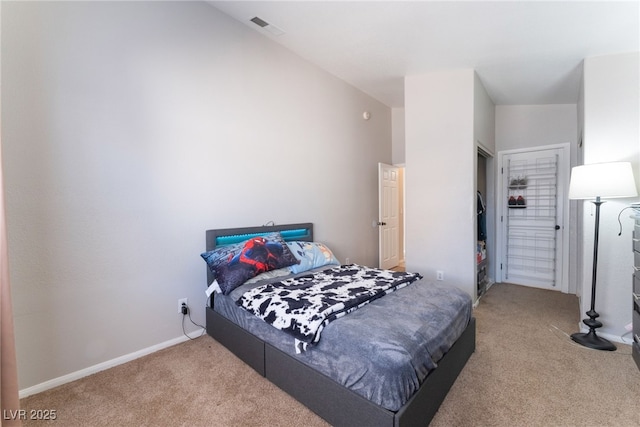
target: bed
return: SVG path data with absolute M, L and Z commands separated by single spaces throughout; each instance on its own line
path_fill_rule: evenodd
M 301 350 L 299 340 L 250 313 L 238 305 L 257 288 L 271 287 L 276 282 L 303 280 L 315 273 L 342 272 L 359 266 L 340 266 L 333 257 L 328 265 L 307 265 L 272 269 L 279 274 L 265 278 L 269 273 L 251 279 L 234 289 L 220 289 L 218 281 L 223 275 L 221 270 L 206 269 L 208 289 L 216 288 L 206 309 L 206 332 L 251 367 L 331 424 L 337 426 L 427 426 L 475 348 L 475 320 L 471 315 L 471 299 L 457 289 L 420 280 L 394 288 L 392 292 L 326 324 L 319 339 Z M 206 230 L 206 250 L 204 256 L 253 239 L 259 244 L 264 244 L 263 236 L 277 235 L 290 249 L 304 241 L 314 245 L 312 223 L 293 224 L 210 230 Z M 406 349 L 397 345 L 396 340 L 410 341 Z M 442 303 L 440 298 L 449 298 L 456 303 Z M 288 269 L 295 270 L 284 277 L 281 272 Z M 423 321 L 427 318 L 438 321 Z

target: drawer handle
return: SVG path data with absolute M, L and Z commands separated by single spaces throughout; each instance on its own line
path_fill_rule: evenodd
M 636 342 L 636 343 L 640 344 L 640 336 L 638 334 L 634 334 L 634 338 Z
M 640 302 L 640 294 L 632 293 L 635 300 Z

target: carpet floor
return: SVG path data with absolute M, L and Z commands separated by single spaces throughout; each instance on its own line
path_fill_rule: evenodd
M 474 313 L 477 320 L 477 347 L 431 423 L 431 427 L 472 426 L 640 426 L 640 371 L 632 361 L 630 345 L 619 345 L 616 352 L 590 350 L 573 343 L 567 334 L 575 332 L 580 319 L 577 297 L 556 292 L 505 284 L 495 284 L 484 295 Z M 326 422 L 248 367 L 209 336 L 204 336 L 21 400 L 22 410 L 56 410 L 56 421 L 25 421 L 24 426 L 278 426 L 327 426 Z

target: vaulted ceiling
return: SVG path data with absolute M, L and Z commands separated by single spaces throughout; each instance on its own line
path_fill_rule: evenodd
M 495 104 L 564 104 L 577 102 L 582 72 L 582 62 L 585 57 L 640 51 L 640 2 L 636 1 L 495 1 L 209 1 L 216 8 L 391 107 L 402 107 L 404 103 L 404 77 L 445 69 L 474 68 Z M 257 16 L 270 25 L 263 28 L 250 20 Z

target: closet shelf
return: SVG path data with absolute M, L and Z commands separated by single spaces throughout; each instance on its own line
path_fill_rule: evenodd
M 523 273 L 517 274 L 519 273 L 509 272 L 507 274 L 507 279 L 513 279 L 515 278 L 523 280 L 536 282 L 541 280 L 540 274 L 547 274 L 547 280 L 550 282 L 551 286 L 555 286 L 555 281 L 554 277 L 555 273 L 554 271 L 541 271 L 535 270 L 536 275 L 527 274 Z
M 541 211 L 548 210 L 555 210 L 556 206 L 540 206 L 531 204 L 528 204 L 524 205 L 510 205 L 507 207 L 512 208 L 527 208 L 531 210 Z
M 550 195 L 546 194 L 542 195 L 538 194 L 532 194 L 522 193 L 523 197 L 525 197 L 529 200 L 548 201 L 553 201 L 555 205 L 555 201 L 556 199 L 555 195 Z M 514 196 L 514 197 L 518 194 L 513 194 L 509 196 Z
M 544 211 L 548 211 L 555 210 L 555 206 L 546 206 L 526 205 L 510 205 L 509 208 L 514 207 L 519 207 L 517 206 L 524 207 L 528 207 L 529 210 L 538 211 L 536 212 L 544 213 Z M 555 217 L 555 215 L 541 215 L 541 216 L 546 218 L 551 217 Z M 522 215 L 517 215 L 520 216 Z
M 517 228 L 518 226 L 525 229 L 527 228 L 527 223 L 520 223 L 517 221 L 530 221 L 546 223 L 555 223 L 555 216 L 547 216 L 543 217 L 535 216 L 535 212 L 528 216 L 527 212 L 532 212 L 528 209 L 523 209 L 521 210 L 510 210 L 511 215 L 508 215 L 508 219 L 515 222 L 511 225 Z M 517 214 L 522 212 L 522 215 Z M 533 228 L 533 225 L 528 227 Z
M 522 237 L 525 232 L 529 231 L 533 231 L 537 233 L 542 232 L 555 233 L 555 221 L 545 221 L 545 224 L 534 224 L 530 225 L 527 223 L 519 225 L 514 223 L 511 228 L 514 232 L 509 231 L 508 234 L 509 237 Z M 552 240 L 556 239 L 548 235 L 543 238 L 548 238 Z M 539 239 L 543 237 L 535 237 Z M 551 219 L 556 219 L 554 218 L 548 218 Z
M 540 251 L 551 252 L 555 255 L 555 249 L 551 248 L 541 248 L 536 246 L 528 245 L 506 245 L 510 249 L 529 250 Z M 522 256 L 512 255 L 508 254 L 507 256 L 510 257 L 522 259 L 538 260 L 547 261 L 553 261 L 555 258 L 555 256 L 545 257 L 543 256 Z
M 544 273 L 551 274 L 555 273 L 555 269 L 546 267 L 534 266 L 516 265 L 518 266 L 511 266 L 511 269 L 509 273 L 509 276 L 517 276 L 524 277 L 522 276 L 514 273 L 513 270 L 528 271 L 534 271 L 538 273 Z
M 528 165 L 509 165 L 509 173 L 512 175 L 524 175 L 525 171 L 528 178 L 532 173 L 541 173 L 541 171 L 551 171 L 549 173 L 555 173 L 556 169 L 556 162 L 550 162 L 543 165 L 538 164 Z
M 523 187 L 515 186 L 511 186 L 511 185 L 507 188 L 510 190 L 537 190 L 550 189 L 548 190 L 556 189 L 556 185 L 552 184 L 530 184 L 528 185 Z
M 516 261 L 523 262 L 523 264 L 513 264 L 513 259 L 511 259 L 511 269 L 516 268 L 521 270 L 525 270 L 543 272 L 551 272 L 555 270 L 554 266 L 553 268 L 554 260 L 552 259 L 547 260 L 539 259 L 522 258 L 514 257 L 509 257 L 511 258 L 515 258 Z M 533 261 L 536 263 L 532 265 Z

